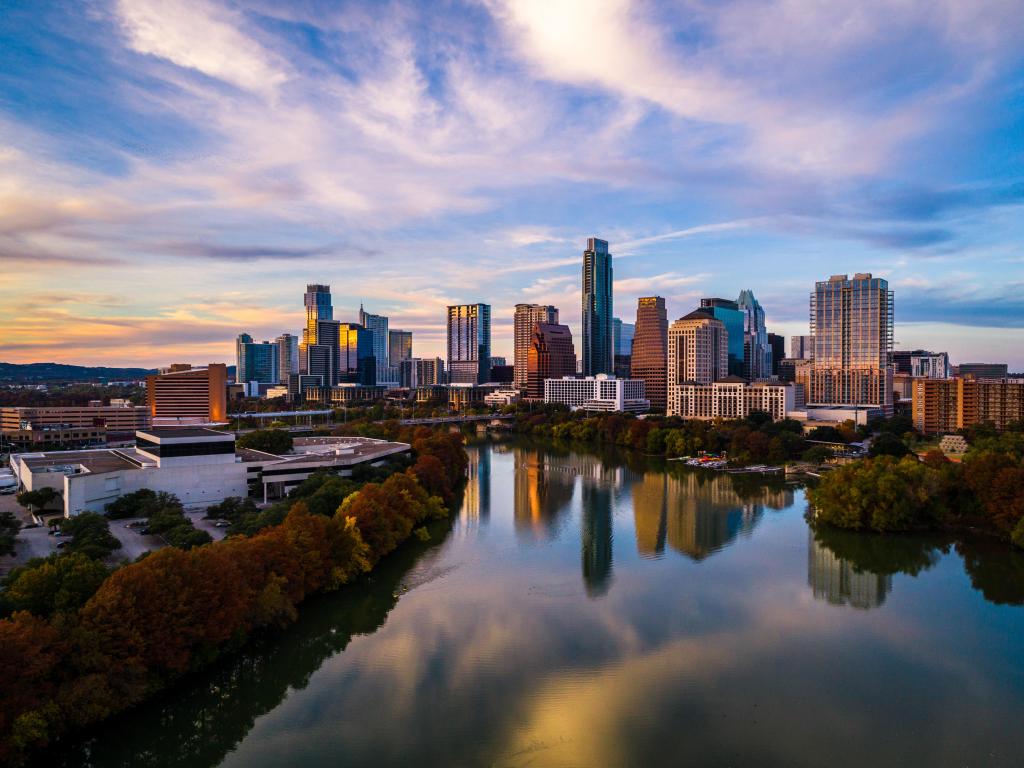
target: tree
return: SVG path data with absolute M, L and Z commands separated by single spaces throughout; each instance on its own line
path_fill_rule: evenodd
M 291 434 L 285 430 L 275 429 L 265 429 L 252 432 L 239 437 L 236 442 L 239 447 L 251 449 L 277 455 L 287 454 L 292 449 L 293 441 Z
M 79 553 L 94 559 L 103 559 L 108 557 L 116 550 L 122 546 L 119 540 L 111 534 L 108 521 L 102 514 L 91 512 L 83 512 L 64 521 L 61 531 L 73 537 L 67 546 L 68 552 Z
M 0 556 L 15 554 L 16 538 L 21 528 L 21 522 L 12 512 L 2 512 L 0 515 Z
M 111 571 L 100 562 L 78 551 L 67 554 L 56 554 L 44 559 L 34 559 L 24 566 L 11 572 L 4 582 L 3 600 L 5 604 L 5 613 L 24 609 L 38 616 L 48 617 L 57 612 L 71 612 L 80 609 L 96 591 Z
M 870 457 L 885 456 L 890 456 L 898 458 L 908 455 L 911 451 L 899 437 L 889 432 L 884 432 L 872 440 L 868 453 Z
M 44 486 L 38 489 L 21 492 L 15 497 L 19 504 L 31 511 L 39 512 L 44 510 L 60 497 L 60 493 L 53 488 Z

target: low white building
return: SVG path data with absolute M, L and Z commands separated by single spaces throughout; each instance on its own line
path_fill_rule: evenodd
M 621 379 L 603 373 L 596 376 L 583 378 L 567 377 L 544 380 L 544 402 L 566 404 L 573 410 L 598 411 L 616 411 L 638 413 L 648 411 L 651 403 L 645 398 L 645 381 L 637 379 Z
M 386 456 L 411 450 L 407 444 L 357 437 L 296 438 L 291 453 L 279 455 L 235 447 L 235 434 L 200 428 L 180 428 L 137 431 L 135 447 L 15 454 L 10 460 L 20 486 L 29 491 L 50 486 L 63 495 L 65 517 L 88 511 L 102 512 L 115 498 L 144 488 L 176 495 L 186 507 L 207 506 L 231 497 L 246 497 L 253 491 L 266 499 L 281 496 L 319 470 L 347 475 L 356 464 L 379 461 Z
M 773 420 L 781 420 L 792 417 L 794 413 L 803 408 L 803 393 L 800 385 L 759 382 L 749 383 L 737 377 L 730 377 L 725 380 L 703 385 L 690 383 L 679 384 L 669 389 L 667 415 L 693 419 L 745 419 L 754 411 L 762 411 L 771 415 Z
M 500 406 L 511 405 L 519 402 L 520 398 L 520 391 L 513 389 L 500 389 L 489 393 L 484 396 L 484 403 L 491 406 Z

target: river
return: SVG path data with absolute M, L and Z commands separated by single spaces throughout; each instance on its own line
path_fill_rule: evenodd
M 1024 754 L 1024 556 L 997 542 L 914 536 L 882 537 L 808 528 L 801 488 L 708 472 L 644 457 L 577 453 L 539 444 L 511 442 L 471 446 L 470 478 L 458 516 L 434 528 L 431 542 L 407 544 L 362 583 L 305 603 L 295 626 L 261 640 L 157 699 L 104 725 L 88 738 L 49 753 L 41 764 L 69 766 L 307 766 L 1021 766 Z

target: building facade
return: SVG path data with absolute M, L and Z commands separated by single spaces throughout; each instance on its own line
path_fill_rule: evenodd
M 961 426 L 961 381 L 953 379 L 917 378 L 911 382 L 912 418 L 915 430 L 925 434 L 943 434 L 956 431 Z
M 409 389 L 415 389 L 422 386 L 443 385 L 446 379 L 445 374 L 444 362 L 442 358 L 412 358 L 401 362 L 399 366 L 400 386 Z
M 473 304 L 449 306 L 447 320 L 447 344 L 448 366 L 451 383 L 476 384 L 486 383 L 489 379 L 489 365 L 491 354 L 491 307 L 487 304 Z
M 777 377 L 779 372 L 779 365 L 780 361 L 786 358 L 785 339 L 782 335 L 772 333 L 768 333 L 768 342 L 771 352 L 771 375 Z
M 611 374 L 614 369 L 612 351 L 613 280 L 612 256 L 609 252 L 607 242 L 597 238 L 589 238 L 587 248 L 583 255 L 582 280 L 582 370 L 585 376 L 594 376 L 598 374 Z
M 857 273 L 852 279 L 842 274 L 817 283 L 810 304 L 811 334 L 814 338 L 814 353 L 808 395 L 808 406 L 828 407 L 847 406 L 879 409 L 889 416 L 893 410 L 893 371 L 890 362 L 893 349 L 893 295 L 886 280 L 874 277 L 869 273 Z
M 377 366 L 386 366 L 390 364 L 389 357 L 389 349 L 390 343 L 388 325 L 390 319 L 386 316 L 366 312 L 360 303 L 359 324 L 365 328 L 371 335 L 372 352 Z
M 700 303 L 701 311 L 706 312 L 722 322 L 727 333 L 728 355 L 728 375 L 737 376 L 744 376 L 745 365 L 744 340 L 744 325 L 746 316 L 736 301 L 720 298 L 703 298 Z
M 810 335 L 797 335 L 790 338 L 790 352 L 789 359 L 813 359 L 814 351 L 814 337 Z
M 1008 377 L 1008 365 L 1004 363 L 961 363 L 957 368 L 957 375 L 964 377 L 972 376 L 978 379 L 1003 379 Z
M 225 422 L 227 415 L 227 378 L 226 365 L 222 363 L 212 363 L 204 368 L 192 368 L 148 376 L 146 380 L 147 397 L 152 423 L 195 423 Z
M 747 418 L 754 410 L 769 413 L 773 420 L 783 420 L 802 407 L 802 392 L 800 387 L 791 384 L 749 383 L 737 377 L 729 377 L 729 379 L 705 385 L 683 384 L 675 386 L 670 395 L 668 415 L 705 420 L 720 418 L 733 420 Z
M 771 348 L 769 344 L 764 310 L 751 290 L 742 290 L 736 302 L 744 316 L 744 366 L 743 377 L 749 381 L 757 381 L 770 378 L 772 370 Z
M 945 379 L 950 377 L 951 371 L 948 354 L 944 352 L 935 353 L 934 352 L 911 355 L 911 370 L 910 375 L 915 378 L 924 378 Z
M 388 357 L 390 365 L 398 365 L 404 360 L 408 360 L 412 358 L 412 343 L 413 335 L 411 331 L 399 330 L 389 330 L 388 335 Z
M 643 381 L 630 379 L 620 379 L 602 374 L 595 377 L 550 379 L 544 381 L 544 402 L 564 404 L 575 410 L 614 412 L 613 411 L 639 413 L 648 410 L 650 403 L 645 397 Z
M 710 384 L 728 375 L 728 351 L 727 332 L 724 323 L 704 310 L 697 310 L 675 321 L 668 330 L 667 371 L 667 390 L 669 394 L 675 386 L 685 383 Z
M 333 319 L 333 310 L 331 299 L 330 286 L 322 284 L 308 284 L 304 299 L 306 322 L 299 345 L 300 355 L 300 373 L 309 373 L 307 352 L 309 346 L 318 344 L 318 322 Z
M 631 378 L 643 380 L 645 384 L 645 392 L 653 410 L 662 411 L 667 407 L 667 379 L 668 325 L 665 298 L 658 296 L 638 298 L 635 331 L 633 340 L 630 366 Z
M 278 381 L 287 386 L 291 376 L 299 373 L 299 338 L 289 333 L 282 333 L 275 341 L 278 352 Z
M 543 305 L 524 303 L 516 304 L 514 316 L 514 352 L 513 356 L 514 374 L 513 382 L 516 387 L 523 388 L 527 385 L 527 358 L 532 341 L 534 328 L 538 323 L 551 324 L 555 325 L 559 324 L 559 312 L 557 308 L 551 305 Z
M 576 357 L 571 332 L 568 326 L 559 324 L 535 323 L 527 358 L 527 384 L 526 389 L 527 397 L 538 401 L 544 398 L 544 383 L 546 379 L 574 376 L 576 369 Z
M 280 380 L 280 353 L 276 343 L 264 341 L 257 344 L 249 334 L 243 333 L 236 338 L 236 382 L 246 384 L 253 382 L 268 384 L 277 384 Z
M 625 323 L 619 318 L 613 316 L 612 323 L 612 348 L 614 373 L 617 378 L 630 378 L 632 347 L 636 328 L 635 324 Z

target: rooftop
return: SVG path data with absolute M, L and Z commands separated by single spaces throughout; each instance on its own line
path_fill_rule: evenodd
M 108 450 L 93 450 L 89 451 L 61 451 L 33 454 L 22 454 L 20 458 L 24 464 L 31 472 L 60 471 L 60 468 L 72 468 L 80 466 L 89 472 L 94 474 L 126 470 L 133 470 L 139 468 L 136 464 L 126 458 L 122 451 Z
M 136 431 L 139 433 L 152 436 L 159 438 L 199 438 L 222 437 L 233 437 L 232 433 L 224 432 L 212 429 L 200 427 L 160 427 L 155 427 Z

